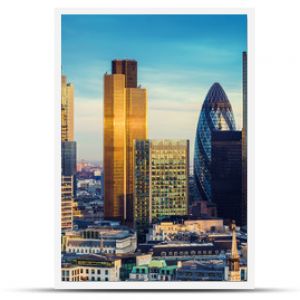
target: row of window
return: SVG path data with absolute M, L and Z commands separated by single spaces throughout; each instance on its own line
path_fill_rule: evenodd
M 194 255 L 217 255 L 222 253 L 222 251 L 216 250 L 211 250 L 205 251 L 207 250 L 197 251 L 193 250 L 191 251 L 178 251 L 180 252 L 175 251 L 165 252 L 161 252 L 161 256 L 173 256 Z
M 99 253 L 114 254 L 115 252 L 115 250 L 103 249 L 104 250 L 90 248 L 88 249 L 80 248 L 74 249 L 76 248 L 68 248 L 67 252 L 72 253 L 70 252 L 77 253 Z
M 90 269 L 92 270 L 87 269 L 86 268 L 84 273 L 84 269 L 77 269 L 75 270 L 71 270 L 73 271 L 67 270 L 62 270 L 62 274 L 63 278 L 64 276 L 68 277 L 71 273 L 72 276 L 85 273 L 86 274 L 96 274 L 97 272 L 97 275 L 101 275 L 101 270 L 99 269 L 98 268 L 96 273 L 95 270 L 96 269 Z M 105 270 L 105 275 L 108 275 L 108 270 Z
M 102 277 L 91 277 L 91 281 L 102 281 L 101 278 Z M 79 277 L 74 277 L 72 281 L 82 281 L 84 280 L 80 280 Z M 62 281 L 70 281 L 68 277 L 62 277 Z M 109 280 L 107 277 L 103 280 L 105 281 L 109 281 Z

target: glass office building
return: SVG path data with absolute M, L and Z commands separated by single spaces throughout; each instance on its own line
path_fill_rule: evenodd
M 188 211 L 188 192 L 189 158 L 189 140 L 164 140 L 136 140 L 134 150 L 134 219 L 136 227 L 147 225 L 163 217 L 170 216 L 187 215 Z
M 146 139 L 148 134 L 147 119 L 147 90 L 137 86 L 137 62 L 130 60 L 116 60 L 112 62 L 112 75 L 104 74 L 104 216 L 108 219 L 116 219 L 127 223 L 127 225 L 131 225 L 133 221 L 133 141 L 136 139 Z
M 221 85 L 218 83 L 214 83 L 208 92 L 205 99 L 201 110 L 197 127 L 195 142 L 194 160 L 195 200 L 202 200 L 212 202 L 211 179 L 211 133 L 215 130 L 221 130 L 223 131 L 236 129 L 234 117 L 231 105 L 227 96 Z

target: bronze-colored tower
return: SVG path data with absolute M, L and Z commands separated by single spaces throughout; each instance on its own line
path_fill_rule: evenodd
M 133 219 L 133 141 L 136 139 L 147 139 L 147 94 L 145 89 L 137 88 L 136 79 L 137 79 L 136 70 L 137 63 L 134 61 L 125 61 L 115 60 L 112 64 L 112 75 L 104 75 L 104 216 L 108 219 L 117 219 L 131 224 Z

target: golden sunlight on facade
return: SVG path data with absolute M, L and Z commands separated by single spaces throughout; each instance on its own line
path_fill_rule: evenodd
M 104 74 L 104 172 L 105 176 L 104 179 L 105 218 L 116 219 L 130 223 L 133 221 L 133 141 L 136 139 L 147 139 L 147 95 L 146 90 L 137 86 L 137 61 L 123 61 L 117 60 L 112 62 L 112 75 Z

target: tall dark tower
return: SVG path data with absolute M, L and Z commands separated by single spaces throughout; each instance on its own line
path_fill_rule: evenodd
M 195 141 L 194 162 L 195 199 L 196 200 L 202 200 L 212 202 L 211 185 L 211 137 L 212 131 L 218 130 L 219 131 L 226 131 L 235 130 L 235 120 L 230 102 L 225 92 L 219 83 L 214 83 L 209 90 L 203 103 L 198 122 Z
M 240 227 L 242 224 L 242 140 L 241 131 L 212 131 L 212 153 L 211 176 L 212 196 L 212 200 L 217 206 L 218 216 L 222 218 L 229 223 L 234 219 Z
M 247 87 L 248 83 L 247 78 L 247 52 L 243 52 L 242 56 L 243 62 L 243 71 L 242 69 L 243 77 L 243 117 L 242 140 L 242 222 L 241 226 L 247 226 L 247 97 Z
M 125 88 L 137 88 L 137 61 L 133 60 L 113 60 L 112 63 L 112 74 L 124 74 L 125 76 Z

